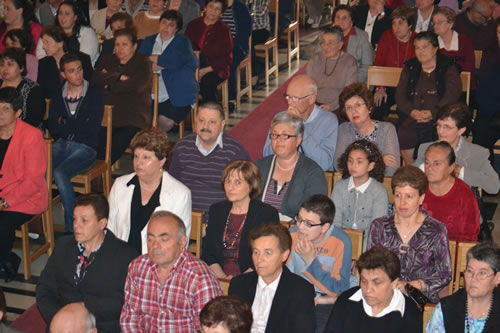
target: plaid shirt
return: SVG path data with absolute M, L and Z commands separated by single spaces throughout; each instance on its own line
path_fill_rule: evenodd
M 254 0 L 250 2 L 251 4 L 251 16 L 253 20 L 253 26 L 252 30 L 258 30 L 263 29 L 270 30 L 269 11 L 269 0 Z
M 161 285 L 157 278 L 157 265 L 153 264 L 147 254 L 138 257 L 130 264 L 125 286 L 125 300 L 120 319 L 121 328 L 123 333 L 156 332 L 173 332 L 178 333 L 187 332 L 191 333 L 200 330 L 199 314 L 205 304 L 215 297 L 222 295 L 222 289 L 217 279 L 205 263 L 194 257 L 185 250 L 181 255 L 171 271 L 166 283 Z

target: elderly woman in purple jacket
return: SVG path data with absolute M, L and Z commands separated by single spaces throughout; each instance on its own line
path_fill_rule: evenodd
M 167 10 L 160 16 L 160 22 L 159 33 L 146 38 L 141 44 L 139 51 L 142 55 L 149 56 L 153 64 L 153 71 L 161 73 L 159 84 L 159 128 L 167 133 L 175 124 L 184 120 L 191 109 L 191 105 L 195 103 L 195 99 L 198 91 L 198 87 L 195 77 L 195 71 L 198 67 L 198 63 L 191 46 L 191 42 L 185 37 L 177 33 L 182 27 L 183 21 L 182 16 L 178 11 L 172 10 Z

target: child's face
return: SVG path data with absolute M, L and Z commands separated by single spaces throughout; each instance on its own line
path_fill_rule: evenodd
M 368 176 L 368 174 L 375 166 L 374 162 L 368 162 L 367 156 L 365 152 L 361 150 L 352 150 L 349 154 L 347 164 L 348 169 L 349 173 L 352 177 L 357 178 Z

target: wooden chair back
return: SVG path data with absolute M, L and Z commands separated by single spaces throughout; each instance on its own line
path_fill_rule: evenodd
M 189 245 L 188 250 L 194 255 L 199 258 L 201 257 L 202 243 L 203 234 L 202 236 L 203 220 L 204 212 L 198 211 L 192 211 L 192 220 L 190 237 L 190 241 L 195 241 Z
M 477 242 L 459 242 L 458 245 L 456 263 L 454 279 L 454 292 L 458 291 L 462 287 L 464 286 L 463 281 L 463 273 L 465 270 L 467 262 L 466 257 L 469 250 L 477 244 Z
M 469 72 L 461 72 L 460 75 L 461 80 L 462 84 L 462 93 L 463 91 L 466 95 L 466 104 L 469 105 L 470 93 L 470 89 L 471 73 Z
M 329 171 L 325 172 L 324 173 L 327 183 L 328 189 L 328 195 L 331 196 L 333 188 L 334 180 L 334 173 Z
M 367 85 L 369 88 L 378 86 L 389 87 L 397 87 L 402 70 L 401 68 L 395 67 L 373 66 L 369 66 L 368 69 Z
M 351 241 L 352 247 L 352 259 L 357 261 L 363 252 L 363 243 L 364 231 L 362 230 L 346 229 L 342 228 L 342 229 L 349 237 Z
M 160 74 L 158 73 L 153 73 L 152 80 L 152 86 L 153 106 L 153 115 L 152 126 L 153 130 L 158 128 L 158 124 L 159 110 L 158 111 L 159 103 L 159 80 Z
M 453 293 L 454 283 L 455 264 L 457 252 L 457 242 L 454 240 L 449 240 L 449 248 L 451 260 L 452 272 L 452 280 L 449 285 L 448 291 L 448 295 L 450 295 Z
M 230 280 L 226 279 L 219 278 L 218 280 L 223 290 L 223 296 L 228 296 L 228 291 L 230 283 Z
M 484 53 L 480 50 L 474 50 L 475 62 L 475 69 L 479 69 L 480 67 L 481 62 L 482 58 L 482 53 Z

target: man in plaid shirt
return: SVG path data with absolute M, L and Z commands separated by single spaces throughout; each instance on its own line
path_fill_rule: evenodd
M 137 258 L 130 264 L 125 286 L 125 300 L 120 319 L 120 325 L 123 333 L 158 332 L 192 332 L 200 330 L 199 314 L 205 304 L 215 297 L 222 295 L 222 289 L 217 279 L 205 263 L 191 255 L 186 249 L 187 238 L 185 226 L 181 219 L 174 214 L 166 211 L 159 211 L 154 213 L 148 226 L 147 243 L 148 253 Z

